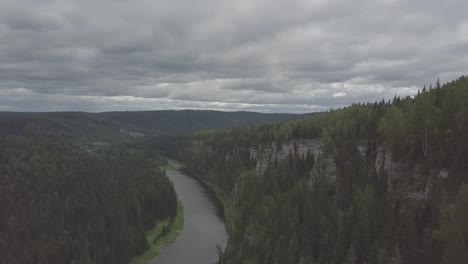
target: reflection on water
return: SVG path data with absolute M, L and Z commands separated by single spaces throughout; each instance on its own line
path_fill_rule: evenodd
M 213 202 L 216 208 L 216 213 L 219 218 L 223 220 L 223 222 L 225 221 L 224 216 L 224 210 L 222 202 L 219 200 L 212 188 L 209 187 L 205 182 L 201 181 L 200 181 L 198 177 L 192 175 L 190 171 L 184 167 L 181 167 L 177 169 L 184 174 L 188 175 L 195 179 L 203 188 L 203 191 L 206 196 Z
M 212 191 L 204 186 L 192 177 L 188 176 L 185 172 L 177 170 L 171 170 L 166 173 L 173 183 L 179 199 L 182 203 L 184 207 L 184 227 L 176 241 L 167 247 L 161 250 L 161 254 L 147 263 L 156 264 L 211 264 L 217 260 L 217 252 L 216 245 L 220 245 L 224 249 L 227 242 L 227 234 L 225 225 L 222 216 L 222 208 Z M 171 165 L 177 169 L 181 169 L 181 164 L 174 161 L 170 161 Z

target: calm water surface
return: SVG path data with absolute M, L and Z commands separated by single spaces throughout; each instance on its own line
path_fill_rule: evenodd
M 202 186 L 200 183 L 185 173 L 178 170 L 183 165 L 175 161 L 170 160 L 171 165 L 177 170 L 167 170 L 167 175 L 172 181 L 179 200 L 181 201 L 184 207 L 184 227 L 176 241 L 160 251 L 162 253 L 148 263 L 150 264 L 211 264 L 217 260 L 217 252 L 216 245 L 220 245 L 224 249 L 226 245 L 228 236 L 224 222 L 220 210 L 216 205 L 216 201 L 211 191 Z

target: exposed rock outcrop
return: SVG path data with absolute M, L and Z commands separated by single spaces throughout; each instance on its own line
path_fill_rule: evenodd
M 253 147 L 249 148 L 250 156 L 250 160 L 256 160 L 256 166 L 255 171 L 258 176 L 263 175 L 268 167 L 285 159 L 289 154 L 298 156 L 305 159 L 309 155 L 313 155 L 314 159 L 314 166 L 310 173 L 312 182 L 317 177 L 321 175 L 325 176 L 329 182 L 335 182 L 337 175 L 337 165 L 334 158 L 334 155 L 323 151 L 323 145 L 321 139 L 303 139 L 286 142 L 280 145 L 273 143 L 257 147 Z M 433 183 L 435 177 L 446 178 L 449 174 L 449 170 L 444 168 L 439 171 L 431 171 L 427 172 L 423 170 L 422 166 L 408 164 L 401 161 L 395 161 L 389 151 L 387 151 L 382 147 L 378 147 L 376 153 L 374 165 L 378 178 L 386 177 L 389 191 L 398 191 L 404 196 L 416 200 L 422 200 L 426 198 L 431 190 Z M 367 146 L 363 145 L 359 145 L 356 150 L 362 158 L 368 159 Z

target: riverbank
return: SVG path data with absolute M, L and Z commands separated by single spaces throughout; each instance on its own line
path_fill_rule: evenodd
M 184 164 L 169 159 L 169 163 L 175 168 L 166 172 L 172 183 L 179 199 L 184 204 L 184 227 L 176 241 L 163 249 L 158 256 L 148 262 L 148 264 L 201 263 L 216 263 L 219 258 L 219 249 L 225 249 L 228 241 L 228 236 L 226 224 L 223 218 L 223 210 L 222 205 L 213 190 L 188 173 L 183 168 Z
M 168 170 L 174 170 L 174 168 L 168 161 L 167 163 L 159 167 L 162 169 L 167 171 Z
M 217 200 L 221 205 L 223 210 L 223 216 L 227 229 L 228 235 L 230 236 L 234 233 L 234 228 L 231 204 L 227 196 L 223 191 L 213 184 L 203 179 L 196 174 L 191 171 L 190 169 L 183 165 L 182 169 L 186 171 L 187 174 L 197 180 L 199 183 L 208 188 L 214 193 Z
M 227 229 L 229 236 L 231 236 L 233 231 L 234 226 L 233 223 L 232 209 L 231 204 L 228 199 L 224 192 L 219 189 L 219 188 L 208 182 L 205 183 L 215 192 L 216 196 L 222 204 L 223 208 L 224 218 L 225 224 L 226 222 Z
M 130 264 L 144 264 L 152 259 L 157 256 L 162 248 L 174 242 L 179 234 L 183 228 L 184 222 L 184 212 L 182 203 L 178 199 L 177 204 L 177 214 L 172 223 L 170 223 L 170 218 L 158 223 L 154 228 L 146 232 L 146 237 L 149 247 L 147 251 L 141 255 L 131 260 Z M 165 226 L 169 230 L 166 234 L 162 234 Z

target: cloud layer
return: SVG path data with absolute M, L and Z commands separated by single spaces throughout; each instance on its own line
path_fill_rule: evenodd
M 437 1 L 433 0 L 365 0 L 356 2 L 332 0 L 280 0 L 276 1 L 174 0 L 103 0 L 99 1 L 81 0 L 0 0 L 0 110 L 25 111 L 81 110 L 90 111 L 195 108 L 230 110 L 250 110 L 268 112 L 308 112 L 342 106 L 358 101 L 373 101 L 400 95 L 412 95 L 423 85 L 435 80 L 448 81 L 468 72 L 468 2 L 460 0 Z

